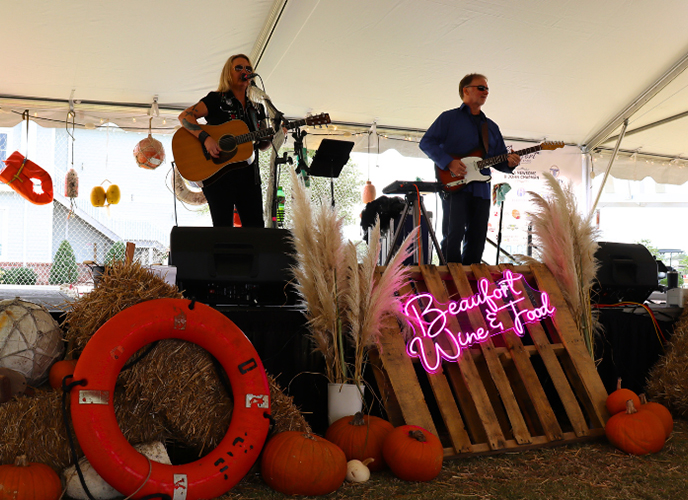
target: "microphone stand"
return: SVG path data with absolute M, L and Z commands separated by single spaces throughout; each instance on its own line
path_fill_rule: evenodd
M 305 186 L 309 187 L 310 183 L 309 176 L 309 169 L 305 158 L 305 154 L 303 146 L 303 138 L 307 135 L 307 131 L 301 131 L 301 129 L 297 127 L 295 131 L 291 134 L 294 140 L 294 150 L 297 156 L 297 165 L 295 172 L 303 177 Z
M 270 209 L 270 219 L 268 224 L 273 224 L 272 228 L 277 226 L 277 206 L 278 202 L 277 195 L 278 191 L 276 170 L 278 164 L 287 163 L 286 152 L 281 160 L 272 141 L 271 141 L 276 158 L 275 161 L 275 172 L 271 171 L 270 188 L 268 195 L 268 202 Z M 275 107 L 266 93 L 257 86 L 254 79 L 251 79 L 251 86 L 249 90 L 250 93 L 256 94 L 256 97 L 262 99 L 268 109 L 268 115 L 273 115 L 273 127 L 275 133 L 279 132 L 282 125 L 284 114 Z M 289 161 L 291 164 L 291 157 Z

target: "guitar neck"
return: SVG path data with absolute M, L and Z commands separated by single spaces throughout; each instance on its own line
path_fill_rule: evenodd
M 274 128 L 270 127 L 268 128 L 259 130 L 240 135 L 234 137 L 236 144 L 241 144 L 249 142 L 255 142 L 267 137 L 273 136 L 275 132 Z M 305 124 L 309 121 L 306 119 L 302 119 L 289 122 L 285 125 L 287 129 L 291 129 Z
M 485 159 L 478 162 L 477 165 L 479 168 L 483 168 L 500 163 L 506 161 L 509 153 Z M 532 147 L 513 152 L 515 154 L 521 156 L 542 150 L 542 145 L 538 145 Z
M 237 144 L 241 144 L 249 142 L 254 142 L 273 135 L 275 134 L 274 128 L 270 127 L 268 128 L 250 132 L 246 134 L 240 135 L 233 137 Z

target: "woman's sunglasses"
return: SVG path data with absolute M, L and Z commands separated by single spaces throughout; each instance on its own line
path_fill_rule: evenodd
M 244 68 L 247 72 L 251 73 L 253 70 L 252 66 L 250 66 L 236 65 L 234 68 L 235 71 L 240 72 L 244 70 Z

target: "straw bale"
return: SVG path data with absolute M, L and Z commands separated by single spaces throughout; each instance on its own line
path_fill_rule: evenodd
M 675 325 L 671 340 L 668 345 L 665 353 L 650 371 L 646 386 L 646 391 L 649 399 L 664 404 L 671 411 L 674 416 L 688 416 L 688 308 L 685 308 L 681 316 Z
M 312 433 L 312 430 L 300 411 L 293 403 L 293 397 L 286 395 L 273 376 L 267 375 L 270 387 L 271 410 L 275 423 L 272 432 L 277 433 L 287 431 L 296 431 Z
M 65 315 L 66 330 L 65 337 L 71 347 L 71 355 L 76 358 L 96 331 L 113 316 L 129 307 L 145 301 L 162 298 L 182 298 L 182 295 L 176 286 L 170 285 L 137 262 L 127 263 L 115 261 L 113 265 L 108 267 L 98 281 L 91 292 L 71 303 L 71 308 Z
M 225 389 L 210 354 L 201 347 L 189 342 L 177 340 L 162 340 L 147 355 L 129 369 L 122 372 L 119 379 L 123 383 L 129 398 L 136 399 L 145 410 L 161 418 L 166 428 L 185 446 L 196 449 L 201 453 L 205 450 L 214 448 L 225 435 L 231 419 L 233 400 Z
M 198 452 L 199 456 L 218 445 L 224 436 L 230 424 L 233 406 L 231 387 L 221 367 L 204 348 L 188 342 L 177 340 L 165 340 L 160 342 L 143 358 L 129 369 L 121 373 L 120 377 L 129 398 L 137 400 L 139 405 L 151 414 L 160 416 L 165 427 L 178 441 Z M 277 428 L 281 430 L 308 430 L 308 425 L 300 412 L 293 404 L 293 399 L 285 395 L 273 377 L 268 376 L 272 406 L 272 414 Z
M 116 393 L 123 393 L 121 408 L 117 410 L 120 426 L 130 442 L 134 444 L 154 439 L 174 441 L 202 455 L 217 446 L 228 429 L 233 407 L 231 388 L 222 369 L 208 352 L 193 343 L 170 339 L 159 342 L 137 362 L 120 373 Z M 118 262 L 108 268 L 91 292 L 73 303 L 65 318 L 66 328 L 65 338 L 69 342 L 71 355 L 76 358 L 95 332 L 111 318 L 128 307 L 149 300 L 161 298 L 183 298 L 178 289 L 135 262 L 128 264 Z M 308 425 L 291 398 L 285 395 L 273 378 L 269 376 L 274 426 L 281 430 L 307 430 Z M 134 360 L 146 351 L 147 346 L 133 356 Z
M 0 464 L 13 463 L 16 456 L 25 454 L 30 462 L 44 463 L 59 471 L 66 467 L 70 462 L 69 442 L 64 426 L 61 391 L 37 390 L 33 396 L 25 396 L 16 397 L 0 406 L 0 420 L 6 424 L 0 428 Z M 121 429 L 129 442 L 136 444 L 156 440 L 163 440 L 171 436 L 159 422 L 142 413 L 135 403 L 118 390 L 115 394 L 115 413 Z M 71 427 L 70 431 L 74 440 L 78 457 L 83 455 Z M 69 398 L 66 405 L 69 412 Z

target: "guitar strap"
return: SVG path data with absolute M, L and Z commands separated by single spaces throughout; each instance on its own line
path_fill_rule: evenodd
M 488 150 L 489 144 L 489 133 L 487 120 L 486 120 L 482 122 L 481 134 L 482 144 L 482 145 L 484 149 L 485 157 L 487 157 L 489 149 Z

